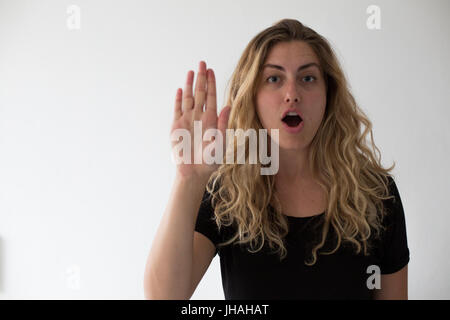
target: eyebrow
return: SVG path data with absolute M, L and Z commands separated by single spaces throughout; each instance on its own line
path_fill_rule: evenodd
M 297 70 L 297 72 L 301 71 L 302 70 L 312 66 L 316 66 L 319 70 L 321 69 L 319 65 L 317 63 L 313 62 L 300 66 Z M 264 66 L 263 64 L 263 69 L 267 67 L 269 67 L 277 69 L 282 71 L 286 71 L 285 70 L 282 66 L 271 64 L 265 64 Z

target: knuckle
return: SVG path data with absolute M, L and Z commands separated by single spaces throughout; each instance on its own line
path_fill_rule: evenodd
M 205 97 L 206 96 L 205 93 L 200 92 L 196 95 L 195 100 L 195 104 L 199 104 L 204 103 Z
M 206 88 L 204 86 L 200 86 L 196 88 L 196 92 L 201 92 L 199 93 L 203 92 L 206 92 Z

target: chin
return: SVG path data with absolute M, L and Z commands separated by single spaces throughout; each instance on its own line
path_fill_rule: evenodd
M 305 149 L 307 147 L 304 145 L 299 141 L 289 141 L 283 140 L 285 141 L 280 141 L 279 146 L 280 150 L 296 150 L 300 151 Z

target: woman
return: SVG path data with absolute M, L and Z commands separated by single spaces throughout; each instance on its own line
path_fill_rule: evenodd
M 371 123 L 356 103 L 350 92 L 340 65 L 326 39 L 296 20 L 284 19 L 256 35 L 247 46 L 232 76 L 227 105 L 217 118 L 215 79 L 213 71 L 200 61 L 194 96 L 192 92 L 193 72 L 188 72 L 185 91 L 177 90 L 173 130 L 183 128 L 192 131 L 194 120 L 201 121 L 204 128 L 216 128 L 225 136 L 225 129 L 256 129 L 279 130 L 279 171 L 273 175 L 260 174 L 261 163 L 250 164 L 246 153 L 246 163 L 202 164 L 180 163 L 168 205 L 154 240 L 147 263 L 144 283 L 146 297 L 156 299 L 190 299 L 216 252 L 220 255 L 223 287 L 226 299 L 407 299 L 407 264 L 409 260 L 404 214 L 399 193 L 388 169 L 382 168 L 372 136 Z M 235 138 L 226 151 L 236 153 L 237 146 Z M 367 146 L 365 138 L 370 131 L 372 150 Z M 246 140 L 245 148 L 249 152 L 249 144 Z M 213 141 L 202 146 L 219 142 Z

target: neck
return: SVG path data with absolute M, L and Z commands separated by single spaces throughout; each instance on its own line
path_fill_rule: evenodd
M 278 172 L 276 176 L 276 181 L 280 182 L 283 184 L 296 184 L 311 181 L 312 177 L 309 166 L 308 157 L 308 149 L 301 150 L 283 149 L 280 148 L 279 153 L 279 159 L 280 159 Z

